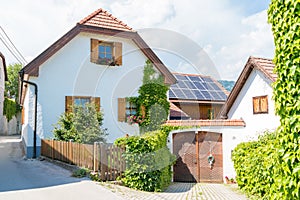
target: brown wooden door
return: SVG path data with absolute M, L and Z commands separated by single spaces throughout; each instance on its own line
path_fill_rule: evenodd
M 223 167 L 222 144 L 222 135 L 218 133 L 206 132 L 200 132 L 196 134 L 193 132 L 185 132 L 183 133 L 178 133 L 173 135 L 173 153 L 176 155 L 177 159 L 176 163 L 173 168 L 174 172 L 174 182 L 223 182 Z M 215 161 L 212 167 L 212 169 L 208 162 L 208 157 L 211 153 L 214 157 Z
M 199 176 L 200 182 L 223 182 L 223 165 L 222 144 L 222 135 L 218 133 L 208 132 L 199 132 L 198 134 L 199 156 L 199 165 L 200 171 Z M 210 156 L 210 154 L 213 156 L 215 161 L 211 167 L 208 161 L 208 156 Z
M 195 132 L 186 132 L 182 133 L 178 133 L 173 135 L 173 153 L 175 154 L 177 159 L 175 164 L 173 168 L 174 172 L 174 181 L 177 182 L 197 182 L 197 166 L 196 147 L 196 143 Z

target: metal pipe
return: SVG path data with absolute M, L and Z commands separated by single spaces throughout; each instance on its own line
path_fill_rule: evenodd
M 36 145 L 37 135 L 36 131 L 37 129 L 37 102 L 38 98 L 37 100 L 38 94 L 38 87 L 36 83 L 25 80 L 23 78 L 24 73 L 22 69 L 20 72 L 21 82 L 21 88 L 22 88 L 23 88 L 23 83 L 26 83 L 31 85 L 34 86 L 35 90 L 35 104 L 34 121 L 34 126 L 33 137 L 34 135 L 33 142 L 33 157 L 35 160 L 37 153 L 37 149 Z M 22 89 L 21 89 L 21 93 L 20 95 L 22 99 Z

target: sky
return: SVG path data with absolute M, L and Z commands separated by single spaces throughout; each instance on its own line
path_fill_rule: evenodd
M 164 38 L 159 35 L 162 30 L 166 36 L 175 35 L 188 41 L 203 49 L 204 53 L 218 73 L 218 79 L 231 80 L 236 80 L 250 56 L 273 58 L 274 54 L 274 47 L 271 27 L 267 22 L 267 11 L 270 0 L 184 0 L 118 0 L 39 0 L 15 0 L 2 2 L 0 9 L 0 25 L 5 31 L 24 57 L 29 62 L 72 28 L 82 19 L 99 8 L 103 8 L 138 32 L 153 49 L 171 71 L 187 73 L 207 73 L 203 71 L 195 71 L 195 65 L 197 69 L 208 63 L 202 62 L 189 63 L 181 59 L 173 59 L 165 52 L 156 47 L 155 39 Z M 0 41 L 0 50 L 6 58 L 7 65 L 18 62 Z

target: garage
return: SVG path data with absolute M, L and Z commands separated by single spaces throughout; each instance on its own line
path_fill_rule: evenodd
M 173 178 L 175 182 L 212 182 L 219 183 L 223 182 L 223 162 L 222 139 L 222 134 L 220 133 L 201 131 L 197 132 L 191 131 L 189 132 L 182 132 L 173 134 L 173 152 L 177 159 L 175 164 L 173 168 L 174 174 Z

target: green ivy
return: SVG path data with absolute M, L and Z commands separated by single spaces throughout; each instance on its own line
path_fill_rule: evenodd
M 156 72 L 154 68 L 152 63 L 148 60 L 144 68 L 143 85 L 139 89 L 139 96 L 135 98 L 131 98 L 129 99 L 137 105 L 137 115 L 144 120 L 139 124 L 140 126 L 141 134 L 149 131 L 158 130 L 163 123 L 167 120 L 170 105 L 169 104 L 167 96 L 168 86 L 165 85 L 163 76 Z
M 6 116 L 8 122 L 9 121 L 13 118 L 13 117 L 17 115 L 17 113 L 21 111 L 21 109 L 19 105 L 13 100 L 8 98 L 5 98 L 4 100 L 3 115 Z
M 122 179 L 121 179 L 125 186 L 136 189 L 146 191 L 162 191 L 170 184 L 172 176 L 171 167 L 175 161 L 175 156 L 171 154 L 167 146 L 167 138 L 170 132 L 177 129 L 182 127 L 170 126 L 163 126 L 158 130 L 146 133 L 141 136 L 133 136 L 129 137 L 121 138 L 115 141 L 115 144 L 119 146 L 125 147 L 126 151 L 123 155 L 126 161 L 126 170 Z
M 275 45 L 275 56 L 274 60 L 275 66 L 275 71 L 278 77 L 273 85 L 274 91 L 275 108 L 278 116 L 280 116 L 280 126 L 275 134 L 267 134 L 256 142 L 243 143 L 237 146 L 233 153 L 233 159 L 235 168 L 237 172 L 237 181 L 240 187 L 249 193 L 256 195 L 261 199 L 300 199 L 300 124 L 300 54 L 300 0 L 272 0 L 268 12 L 268 20 L 272 27 Z

